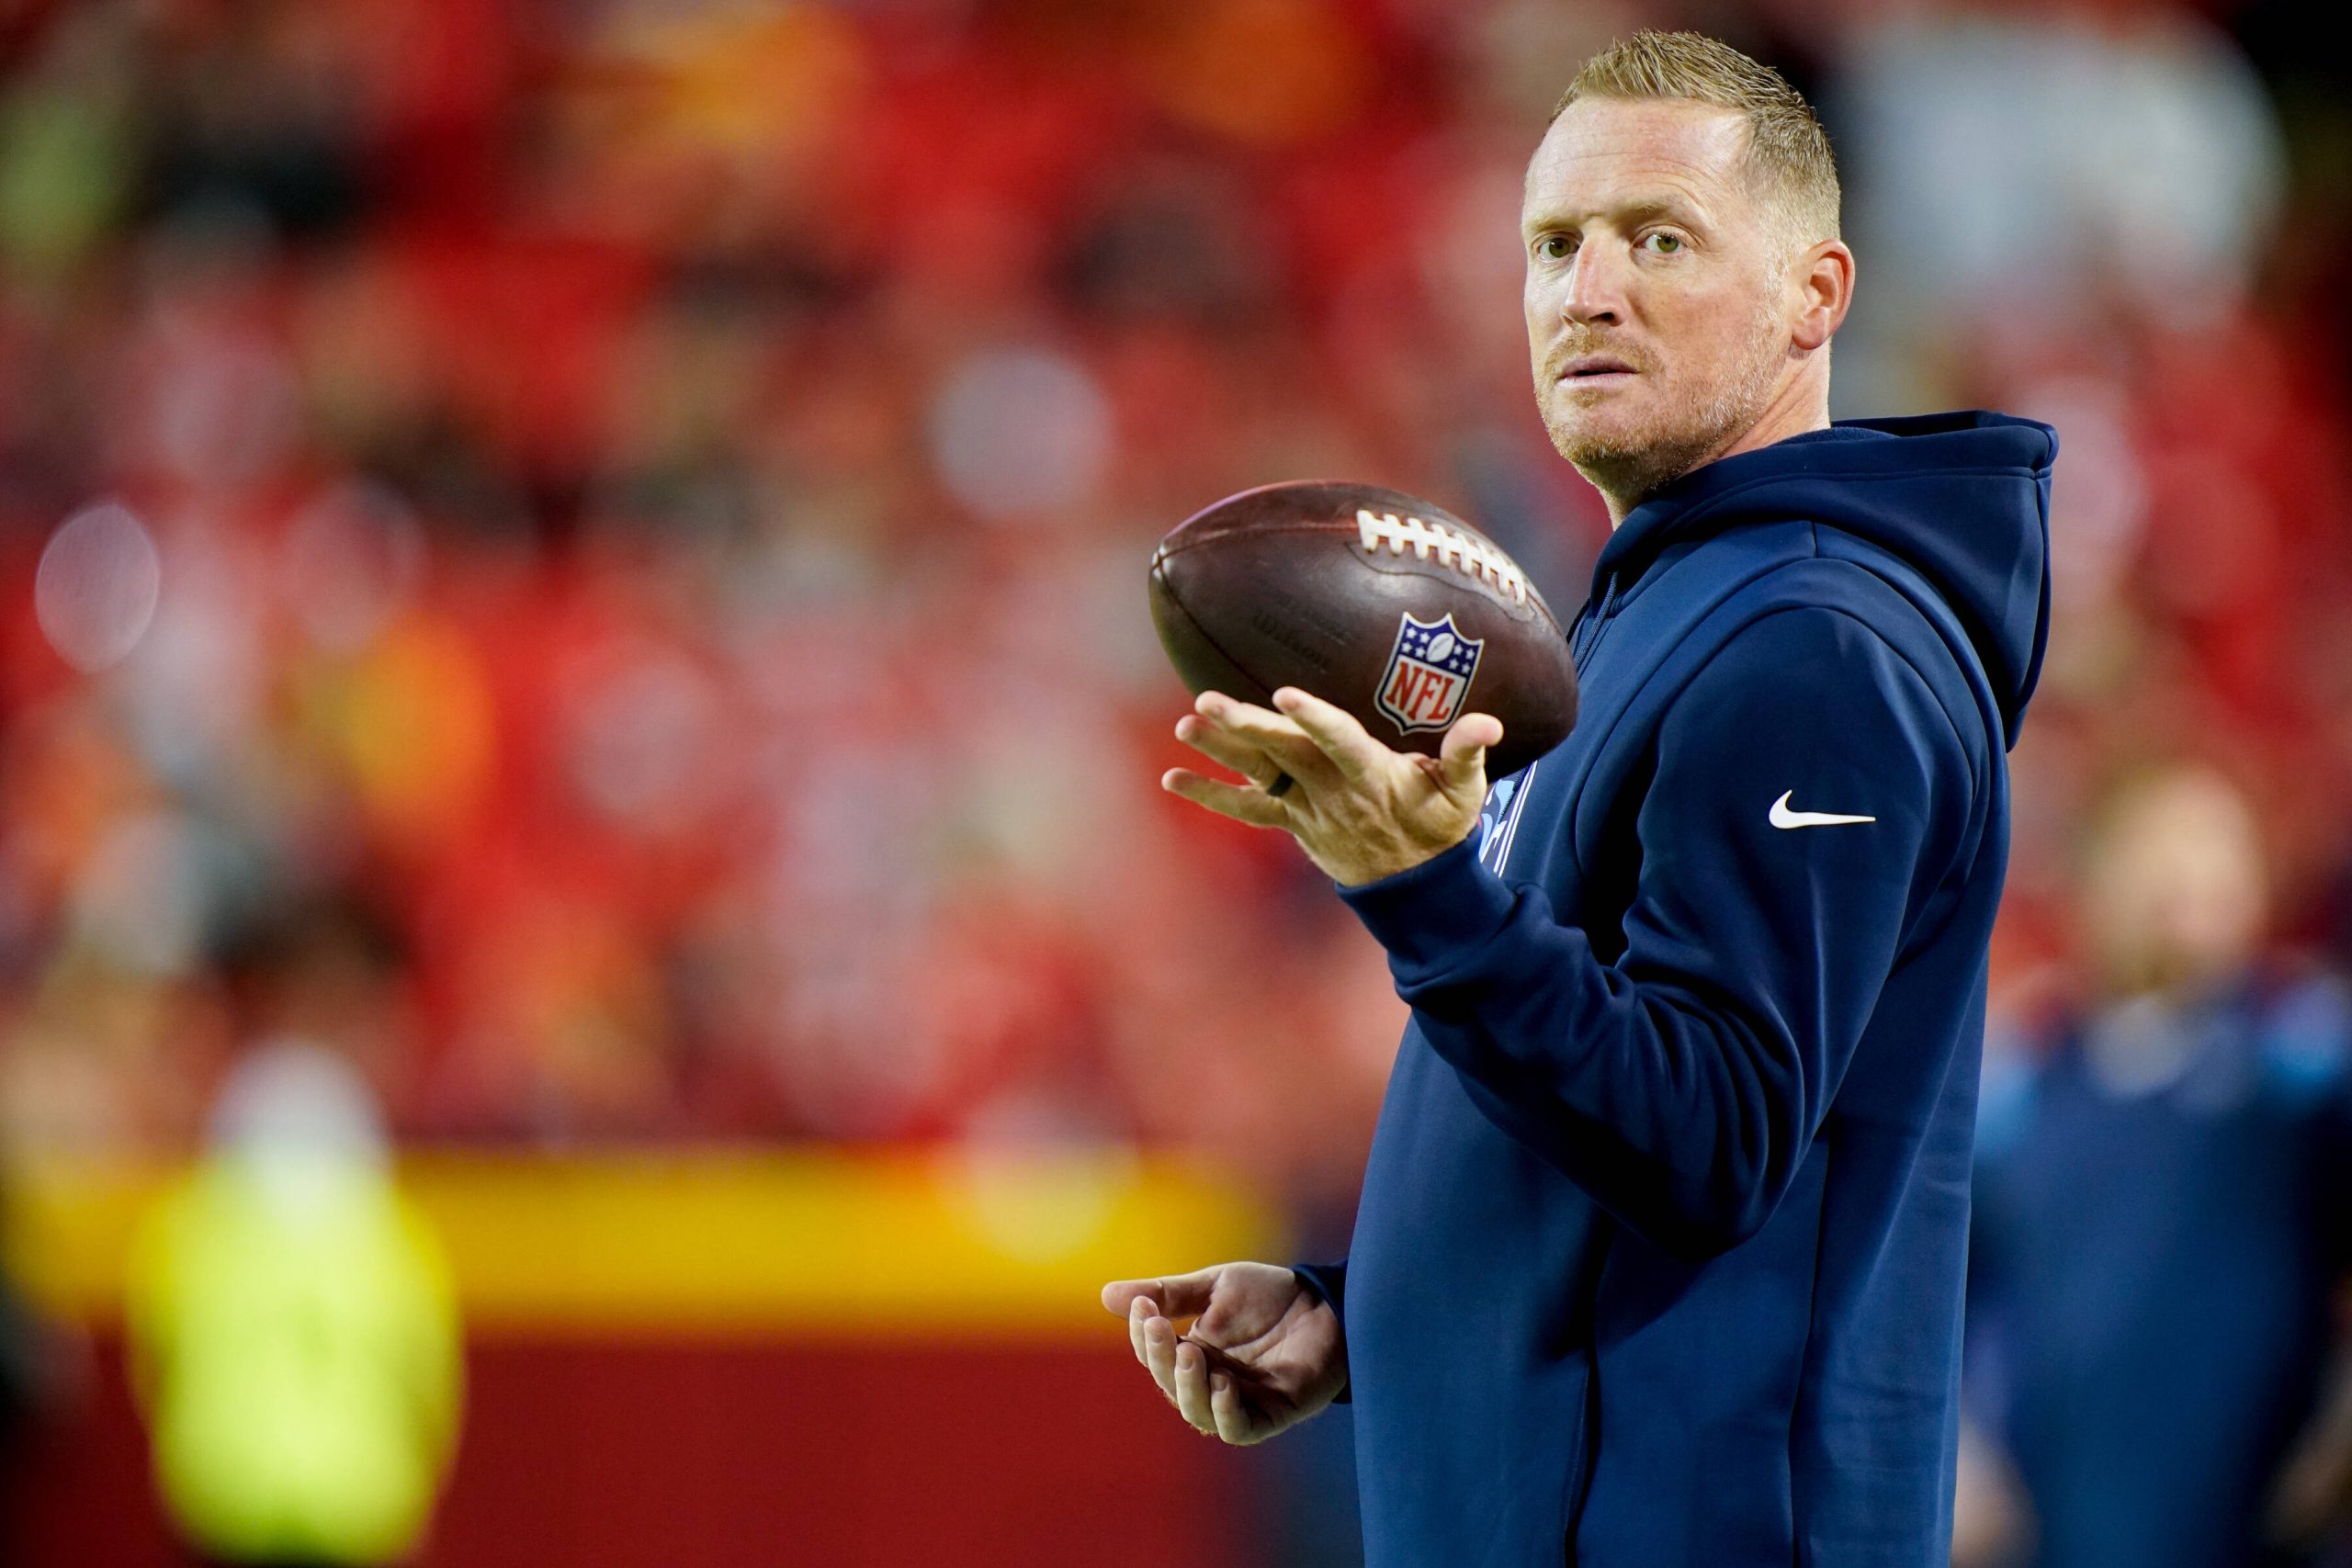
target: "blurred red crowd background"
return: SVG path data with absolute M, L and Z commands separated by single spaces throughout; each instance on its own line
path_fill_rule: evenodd
M 2019 815 L 1996 1005 L 2018 1015 L 2071 984 L 2073 846 L 2109 782 L 2148 762 L 2211 758 L 2263 804 L 2289 936 L 2328 941 L 2352 842 L 2352 628 L 2342 378 L 2345 102 L 2275 6 L 1640 6 L 1425 0 L 879 0 L 857 6 L 358 0 L 127 0 L 0 9 L 0 1117 L 17 1146 L 182 1148 L 240 1044 L 282 1030 L 333 1041 L 363 1061 L 404 1137 L 492 1140 L 1101 1138 L 1200 1147 L 1306 1196 L 1349 1194 L 1400 1018 L 1375 953 L 1286 844 L 1195 818 L 1155 790 L 1181 701 L 1144 616 L 1142 567 L 1159 532 L 1225 492 L 1283 477 L 1345 475 L 1424 492 L 1489 525 L 1570 615 L 1607 523 L 1529 406 L 1512 235 L 1522 159 L 1574 63 L 1615 31 L 1658 19 L 1706 26 L 1781 64 L 1820 97 L 1846 159 L 1863 303 L 1840 350 L 1840 412 L 1990 403 L 2059 424 L 2057 640 L 2016 768 Z

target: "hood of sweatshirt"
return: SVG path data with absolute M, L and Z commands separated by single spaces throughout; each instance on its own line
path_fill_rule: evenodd
M 2049 507 L 2057 434 L 2046 424 L 1982 410 L 1914 417 L 1846 421 L 1707 465 L 1670 483 L 1627 515 L 1600 555 L 1586 618 L 1595 629 L 1639 591 L 1651 567 L 1669 549 L 1750 523 L 1802 519 L 1843 531 L 1894 554 L 1927 578 L 1951 606 L 1973 645 L 2000 708 L 2007 744 L 2013 745 L 2042 664 L 2050 617 Z

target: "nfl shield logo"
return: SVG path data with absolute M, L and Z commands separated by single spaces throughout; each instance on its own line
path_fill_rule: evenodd
M 1461 712 L 1483 649 L 1483 639 L 1469 639 L 1457 630 L 1451 614 L 1437 623 L 1421 623 L 1407 612 L 1402 620 L 1375 703 L 1380 711 L 1394 722 L 1401 733 L 1448 728 Z

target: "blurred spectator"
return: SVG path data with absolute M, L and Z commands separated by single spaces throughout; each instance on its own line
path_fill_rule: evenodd
M 211 1154 L 147 1217 L 136 1244 L 127 1308 L 134 1381 L 149 1416 L 158 1480 L 170 1515 L 200 1561 L 222 1564 L 374 1566 L 405 1559 L 422 1534 L 456 1442 L 460 1371 L 458 1327 L 446 1269 L 431 1233 L 391 1186 L 383 1134 L 363 1080 L 337 1055 L 318 1047 L 284 1041 L 256 1050 L 233 1073 L 215 1111 Z
M 2331 1299 L 2352 1264 L 2352 994 L 2338 976 L 2260 961 L 2269 902 L 2256 821 L 2245 798 L 2214 772 L 2174 767 L 2125 789 L 2098 831 L 2085 875 L 2088 944 L 2098 967 L 2091 999 L 2058 1022 L 2047 1045 L 2013 1041 L 1991 1061 L 1980 1111 L 1978 1190 L 1969 1308 L 1967 1392 L 1977 1419 L 2004 1453 L 2023 1495 L 2003 1495 L 2000 1460 L 1971 1456 L 1956 1562 L 2028 1562 L 2039 1568 L 2208 1568 L 2301 1560 L 2267 1534 L 2266 1513 L 2294 1439 L 2310 1416 L 2332 1337 Z
M 2225 33 L 2183 8 L 2075 3 L 2049 7 L 1968 6 L 1898 12 L 1860 29 L 1838 107 L 1842 158 L 1858 200 L 1854 243 L 1875 269 L 1839 345 L 1870 378 L 1854 389 L 1874 411 L 1929 395 L 1940 334 L 1964 321 L 2017 344 L 2109 302 L 2180 325 L 2226 317 L 2255 282 L 2285 188 L 2285 158 L 2276 112 L 2253 68 Z

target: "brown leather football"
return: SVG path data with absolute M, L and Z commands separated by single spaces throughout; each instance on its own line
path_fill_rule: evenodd
M 1436 755 L 1444 731 L 1462 714 L 1485 711 L 1502 721 L 1505 739 L 1487 757 L 1487 777 L 1499 779 L 1544 755 L 1569 734 L 1577 710 L 1576 674 L 1564 630 L 1519 567 L 1495 543 L 1440 507 L 1397 491 L 1362 484 L 1308 480 L 1248 490 L 1193 515 L 1165 536 L 1150 562 L 1150 612 L 1163 647 L 1186 686 L 1266 705 L 1274 688 L 1293 684 L 1347 710 L 1389 747 Z

